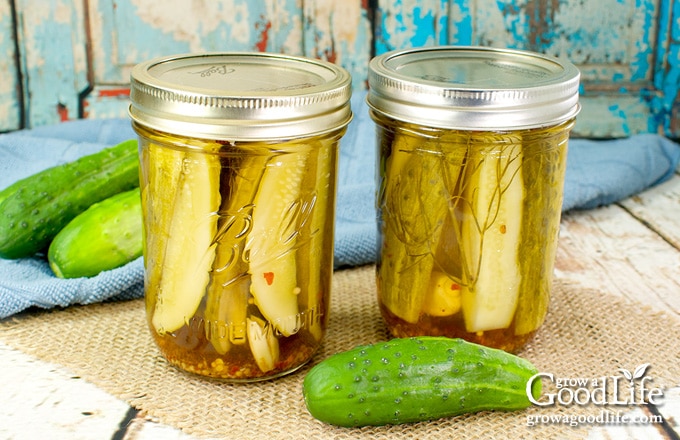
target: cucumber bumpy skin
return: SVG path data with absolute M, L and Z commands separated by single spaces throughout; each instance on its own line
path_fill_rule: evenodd
M 396 339 L 383 343 L 357 347 L 351 350 L 335 354 L 313 367 L 303 381 L 303 393 L 306 405 L 312 416 L 326 423 L 346 427 L 408 423 L 431 420 L 487 410 L 500 410 L 507 411 L 524 409 L 531 405 L 526 392 L 527 381 L 538 371 L 529 361 L 506 352 L 457 339 L 424 336 Z M 532 395 L 538 400 L 541 392 L 541 382 L 536 380 L 532 386 Z
M 0 258 L 12 259 L 28 257 L 46 249 L 56 234 L 74 218 L 93 204 L 121 192 L 133 189 L 139 185 L 139 165 L 136 140 L 128 140 L 117 145 L 79 159 L 44 170 L 14 183 L 0 192 Z
M 101 272 L 119 267 L 141 256 L 143 251 L 142 218 L 140 192 L 138 188 L 118 194 L 95 204 L 77 216 L 59 232 L 51 243 L 48 252 L 49 265 L 58 278 L 71 278 L 95 276 Z
M 448 196 L 445 186 L 442 157 L 435 151 L 430 151 L 427 144 L 422 145 L 412 137 L 400 134 L 395 136 L 386 168 L 382 192 L 379 203 L 383 218 L 381 261 L 378 268 L 377 281 L 381 286 L 382 302 L 390 312 L 409 323 L 418 323 L 434 265 L 434 255 L 448 210 Z

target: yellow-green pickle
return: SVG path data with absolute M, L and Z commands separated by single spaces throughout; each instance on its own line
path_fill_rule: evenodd
M 155 60 L 135 68 L 131 112 L 140 141 L 140 183 L 144 221 L 145 295 L 148 326 L 162 354 L 171 364 L 195 374 L 234 381 L 261 380 L 287 374 L 305 364 L 321 344 L 327 326 L 333 258 L 333 233 L 338 143 L 351 117 L 349 106 L 349 74 L 331 64 L 304 59 L 263 54 L 214 54 Z M 154 101 L 148 84 L 167 87 L 166 81 L 175 81 L 177 89 L 171 103 Z M 197 92 L 205 96 L 200 101 L 190 95 Z M 177 102 L 187 106 L 180 113 Z M 289 109 L 304 105 L 297 113 Z
M 391 333 L 398 337 L 429 335 L 456 337 L 515 353 L 532 338 L 543 322 L 548 309 L 561 212 L 568 139 L 577 111 L 578 71 L 571 65 L 526 52 L 442 47 L 389 53 L 372 61 L 371 91 L 368 100 L 376 126 L 379 154 L 378 187 L 379 230 L 377 276 L 379 307 Z M 559 91 L 549 92 L 550 84 Z

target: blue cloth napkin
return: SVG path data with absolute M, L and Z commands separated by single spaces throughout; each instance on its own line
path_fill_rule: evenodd
M 680 146 L 662 136 L 642 134 L 619 140 L 601 141 L 571 139 L 569 149 L 563 210 L 592 208 L 625 198 L 670 178 L 680 162 Z M 368 114 L 364 93 L 358 92 L 351 98 L 355 117 L 341 143 L 339 167 L 336 219 L 335 268 L 348 267 L 374 262 L 376 257 L 375 169 L 376 162 L 374 125 Z M 124 266 L 93 277 L 65 280 L 56 278 L 43 258 L 36 257 L 16 260 L 0 260 L 0 320 L 33 306 L 49 308 L 141 297 L 143 293 L 143 266 L 141 258 Z M 126 118 L 76 121 L 0 135 L 0 190 L 19 179 L 51 166 L 68 161 L 136 136 Z

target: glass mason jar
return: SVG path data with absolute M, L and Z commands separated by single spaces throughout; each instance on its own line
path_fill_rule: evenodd
M 377 274 L 378 299 L 381 312 L 393 336 L 437 335 L 461 338 L 514 353 L 530 340 L 544 321 L 548 308 L 561 213 L 568 136 L 580 107 L 578 103 L 579 73 L 573 64 L 530 52 L 472 47 L 441 47 L 390 52 L 373 59 L 370 65 L 368 102 L 376 125 L 379 154 L 378 187 L 378 220 L 379 228 Z
M 258 53 L 216 53 L 162 58 L 136 65 L 132 72 L 130 115 L 140 143 L 140 179 L 144 229 L 145 297 L 148 326 L 162 354 L 172 364 L 190 373 L 234 381 L 252 381 L 276 377 L 293 371 L 305 364 L 321 344 L 327 326 L 333 259 L 333 238 L 338 144 L 352 116 L 349 104 L 351 90 L 349 73 L 330 63 L 298 57 Z

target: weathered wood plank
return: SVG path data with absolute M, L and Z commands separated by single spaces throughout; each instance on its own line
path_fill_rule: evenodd
M 356 1 L 352 2 L 346 1 L 313 0 L 303 2 L 304 23 L 302 44 L 305 56 L 327 60 L 346 68 L 352 76 L 354 89 L 362 89 L 366 87 L 365 83 L 368 72 L 368 64 L 371 58 L 373 41 L 370 14 L 366 2 Z
M 668 181 L 650 189 L 640 194 L 627 199 L 621 202 L 621 206 L 623 207 L 639 220 L 647 225 L 675 247 L 680 249 L 680 175 L 676 174 Z M 680 297 L 680 290 L 678 294 Z
M 3 396 L 0 400 L 0 439 L 35 439 L 39 438 L 62 439 L 85 438 L 111 438 L 130 407 L 126 403 L 114 397 L 57 365 L 48 364 L 0 343 L 0 386 Z
M 88 88 L 87 71 L 86 40 L 83 10 L 83 2 L 74 0 L 66 0 L 59 2 L 45 2 L 41 0 L 17 0 L 19 44 L 22 49 L 20 56 L 24 72 L 24 83 L 26 112 L 26 126 L 31 127 L 55 123 L 79 117 L 79 94 Z
M 251 2 L 244 0 L 226 0 L 206 2 L 188 2 L 181 0 L 166 1 L 162 5 L 152 0 L 130 0 L 124 1 L 94 0 L 89 3 L 90 32 L 93 49 L 93 79 L 96 84 L 127 84 L 131 67 L 138 63 L 155 57 L 177 54 L 222 51 L 266 51 L 278 53 L 301 54 L 301 40 L 302 15 L 300 7 L 295 0 Z
M 131 68 L 138 63 L 157 57 L 178 54 L 223 51 L 264 51 L 297 55 L 302 53 L 302 11 L 295 0 L 252 2 L 244 0 L 204 2 L 188 2 L 176 0 L 161 5 L 152 0 L 128 0 L 116 2 L 109 0 L 91 0 L 88 13 L 92 47 L 97 49 L 92 52 L 92 80 L 95 86 L 90 94 L 83 99 L 88 117 L 126 117 L 129 101 L 121 94 L 105 93 L 109 90 L 118 90 L 128 85 Z
M 678 90 L 678 83 L 674 88 L 657 84 L 668 64 L 677 65 L 678 61 L 663 57 L 667 65 L 654 64 L 655 53 L 665 53 L 670 43 L 665 26 L 671 13 L 670 2 L 660 0 L 606 0 L 595 2 L 585 2 L 574 0 L 527 2 L 522 9 L 515 0 L 503 1 L 502 16 L 505 26 L 495 26 L 493 20 L 477 20 L 484 29 L 480 29 L 480 41 L 487 41 L 491 45 L 502 43 L 503 39 L 518 47 L 568 58 L 578 66 L 582 73 L 582 104 L 584 109 L 573 134 L 585 137 L 623 137 L 642 132 L 662 132 L 679 135 L 669 127 L 670 110 L 662 105 L 666 93 L 675 96 Z M 476 11 L 489 11 L 494 0 L 482 0 Z M 499 27 L 506 30 L 506 34 L 499 34 Z
M 135 64 L 159 56 L 191 52 L 236 51 L 263 51 L 325 59 L 347 68 L 355 80 L 354 87 L 363 88 L 371 52 L 371 23 L 361 2 L 338 2 L 330 0 L 319 0 L 300 3 L 295 0 L 268 0 L 261 2 L 250 2 L 245 0 L 205 2 L 198 7 L 193 3 L 176 0 L 161 7 L 152 0 L 134 0 L 115 2 L 108 0 L 94 0 L 89 3 L 89 11 L 92 46 L 98 49 L 92 53 L 93 80 L 97 88 L 85 100 L 88 116 L 125 116 L 128 103 L 119 96 L 103 96 L 97 92 L 108 85 L 127 85 L 130 71 Z
M 660 423 L 656 423 L 655 415 L 651 415 L 642 407 L 637 407 L 631 411 L 622 411 L 618 413 L 614 413 L 621 417 L 625 416 L 629 422 L 624 423 L 600 426 L 595 426 L 588 434 L 587 440 L 637 440 L 641 439 L 650 440 L 668 440 L 668 437 L 664 435 L 660 427 Z
M 127 428 L 125 436 L 122 440 L 155 440 L 159 439 L 168 440 L 194 440 L 197 438 L 184 432 L 177 428 L 158 423 L 151 419 L 139 416 L 130 422 Z
M 680 280 L 677 275 L 680 271 L 680 252 L 652 230 L 648 228 L 629 215 L 619 206 L 611 205 L 603 208 L 586 211 L 576 211 L 565 214 L 562 219 L 555 271 L 557 277 L 586 287 L 620 296 L 650 306 L 656 310 L 665 310 L 680 317 Z
M 39 0 L 1 0 L 0 8 L 15 4 L 18 12 L 19 56 L 24 75 L 23 92 L 26 110 L 18 114 L 28 127 L 79 117 L 125 116 L 127 105 L 118 98 L 87 94 L 92 90 L 127 85 L 130 69 L 137 63 L 156 56 L 187 52 L 238 50 L 301 54 L 333 61 L 351 71 L 356 89 L 364 88 L 370 56 L 394 49 L 442 44 L 475 45 L 522 48 L 570 58 L 583 72 L 583 110 L 573 134 L 585 137 L 620 137 L 642 132 L 658 132 L 680 137 L 680 6 L 678 0 L 605 0 L 594 2 L 563 0 L 522 2 L 514 0 L 356 0 L 339 2 L 334 0 L 265 0 L 259 3 L 246 0 L 220 0 L 209 2 L 171 0 L 161 5 L 152 0 L 66 0 L 46 3 Z M 18 100 L 11 95 L 21 88 L 10 83 L 15 74 L 0 86 L 3 106 L 16 109 Z M 0 52 L 7 55 L 0 64 L 0 73 L 12 70 L 11 41 L 0 39 Z M 6 124 L 16 126 L 17 115 L 10 109 Z M 0 9 L 0 28 L 8 26 L 7 14 Z M 0 106 L 0 117 L 8 111 Z
M 628 87 L 633 83 L 649 84 L 653 78 L 654 39 L 657 34 L 661 15 L 660 0 L 603 0 L 596 2 L 584 2 L 580 0 L 569 0 L 518 2 L 514 0 L 475 0 L 475 43 L 493 46 L 508 46 L 531 50 L 569 59 L 581 68 L 586 89 L 606 87 L 616 90 L 622 87 Z
M 668 0 L 606 0 L 595 2 L 584 2 L 580 0 L 566 0 L 519 2 L 515 0 L 402 0 L 397 2 L 379 1 L 376 41 L 376 53 L 394 49 L 442 44 L 476 45 L 525 49 L 571 59 L 582 71 L 583 112 L 574 130 L 575 135 L 586 137 L 623 137 L 642 132 L 662 132 L 671 136 L 680 136 L 679 110 L 677 100 L 680 91 L 677 28 L 680 7 Z
M 577 118 L 577 123 L 573 132 L 574 136 L 585 138 L 621 138 L 630 136 L 637 133 L 656 132 L 657 129 L 654 116 L 646 99 L 638 96 L 607 96 L 581 95 L 580 100 L 582 108 Z
M 378 1 L 375 43 L 376 53 L 380 54 L 392 50 L 414 47 L 429 46 L 449 43 L 449 2 L 445 0 L 403 0 L 399 1 Z
M 657 108 L 659 122 L 664 134 L 676 138 L 680 138 L 680 0 L 661 0 L 660 23 L 656 44 L 654 61 L 655 65 L 654 87 L 661 92 L 651 97 L 651 106 Z
M 83 98 L 81 104 L 83 108 L 83 116 L 87 118 L 97 119 L 108 118 L 126 118 L 128 109 L 130 102 L 129 98 L 130 92 L 129 85 L 124 85 L 96 86 L 90 90 L 86 97 Z
M 678 424 L 676 420 L 677 414 L 680 414 L 680 387 L 664 391 L 663 403 L 653 409 L 649 407 L 638 407 L 632 411 L 627 411 L 621 414 L 636 422 L 616 424 L 604 426 L 595 426 L 589 433 L 588 440 L 636 440 L 640 439 L 651 440 L 666 440 L 678 437 Z M 665 429 L 672 429 L 676 437 L 669 436 Z M 665 425 L 660 421 L 659 416 L 665 421 Z
M 20 74 L 20 70 L 17 64 L 16 43 L 14 36 L 14 24 L 11 0 L 0 0 L 0 78 L 3 78 L 0 82 L 0 131 L 9 131 L 21 128 L 21 102 L 19 94 Z

